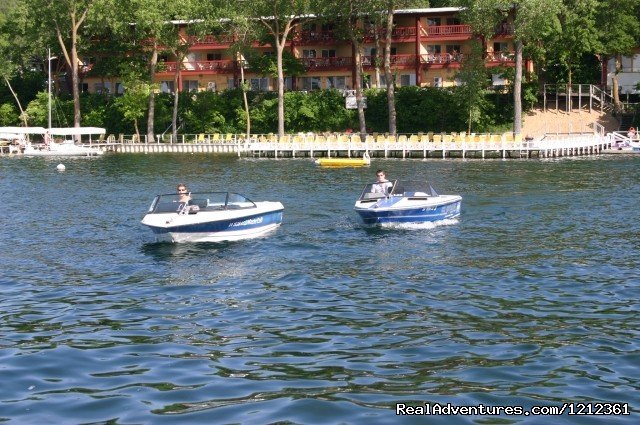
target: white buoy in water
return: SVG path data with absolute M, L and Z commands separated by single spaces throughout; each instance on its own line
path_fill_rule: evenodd
M 57 165 L 56 169 L 59 171 L 65 171 L 66 168 L 64 164 L 61 163 Z

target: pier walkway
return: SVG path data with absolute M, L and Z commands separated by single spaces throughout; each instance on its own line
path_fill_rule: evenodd
M 402 135 L 393 136 L 369 134 L 363 143 L 358 134 L 332 134 L 328 135 L 308 134 L 287 135 L 282 138 L 272 135 L 257 135 L 247 139 L 240 135 L 182 135 L 179 143 L 159 140 L 148 143 L 137 143 L 123 136 L 116 140 L 111 137 L 100 143 L 85 143 L 86 146 L 98 147 L 104 151 L 120 153 L 202 153 L 227 154 L 242 157 L 282 158 L 361 157 L 366 151 L 373 158 L 542 158 L 601 154 L 612 150 L 611 148 L 627 142 L 625 135 L 614 132 L 605 134 L 604 127 L 594 122 L 589 128 L 579 132 L 549 133 L 537 138 L 525 138 L 508 133 L 502 134 L 468 134 L 463 133 Z
M 238 156 L 276 158 L 360 157 L 367 151 L 372 158 L 521 158 L 541 157 L 540 158 L 597 154 L 611 147 L 620 135 L 604 134 L 604 129 L 595 122 L 588 131 L 547 134 L 538 138 L 524 138 L 518 135 L 514 137 L 511 133 L 499 134 L 472 134 L 468 135 L 464 133 L 403 135 L 390 136 L 369 134 L 363 143 L 358 134 L 332 134 L 328 135 L 308 134 L 286 135 L 280 139 L 274 135 L 257 135 L 247 139 L 240 135 L 227 135 L 223 137 L 215 135 L 186 135 L 177 143 L 160 142 L 146 143 L 134 143 L 124 139 L 119 142 L 113 142 L 99 145 L 103 150 L 124 153 L 209 153 L 230 154 Z

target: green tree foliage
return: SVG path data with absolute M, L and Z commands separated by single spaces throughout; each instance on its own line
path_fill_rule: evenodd
M 462 87 L 444 89 L 427 87 L 423 88 L 410 86 L 397 88 L 396 105 L 398 113 L 398 133 L 457 131 L 467 127 L 469 106 L 467 97 L 458 92 Z M 180 93 L 180 115 L 182 119 L 182 132 L 189 134 L 212 133 L 244 133 L 246 121 L 241 88 L 218 92 Z M 358 119 L 356 111 L 345 108 L 345 99 L 339 90 L 318 90 L 310 92 L 289 92 L 285 93 L 286 123 L 290 133 L 303 132 L 342 132 L 349 128 L 358 128 Z M 146 111 L 144 93 L 133 96 L 134 89 L 130 89 L 131 103 L 124 104 L 124 97 L 105 96 L 98 94 L 82 94 L 81 101 L 86 125 L 106 128 L 108 133 L 136 134 L 134 117 L 141 121 L 140 111 Z M 510 93 L 492 92 L 488 91 L 478 100 L 480 119 L 474 125 L 475 132 L 504 131 L 512 117 L 512 103 L 508 101 Z M 278 127 L 277 114 L 278 100 L 275 92 L 247 92 L 250 106 L 253 134 L 276 133 Z M 388 107 L 386 92 L 378 88 L 365 91 L 367 98 L 366 118 L 370 125 L 369 131 L 388 132 Z M 157 94 L 155 125 L 163 134 L 171 128 L 174 95 L 167 93 Z M 47 92 L 42 90 L 26 109 L 30 125 L 47 126 Z M 70 97 L 61 97 L 54 100 L 54 126 L 67 126 L 73 121 L 73 102 Z M 140 125 L 140 132 L 144 132 L 144 126 Z
M 286 43 L 290 38 L 295 28 L 303 24 L 309 18 L 311 10 L 311 0 L 255 0 L 251 1 L 235 2 L 237 14 L 254 17 L 260 24 L 269 36 L 270 42 L 275 49 L 276 54 L 277 74 L 278 106 L 277 112 L 278 122 L 278 134 L 282 136 L 285 128 L 284 73 L 283 55 Z
M 596 24 L 596 13 L 599 1 L 594 0 L 562 0 L 558 13 L 549 17 L 552 23 L 553 30 L 544 37 L 549 60 L 558 65 L 566 72 L 566 81 L 570 86 L 573 81 L 573 73 L 578 66 L 583 56 L 588 53 L 601 51 L 600 32 Z
M 14 80 L 21 72 L 24 73 L 28 68 L 24 66 L 25 60 L 28 56 L 30 52 L 28 48 L 29 44 L 26 39 L 23 25 L 26 21 L 26 9 L 22 3 L 18 1 L 13 1 L 4 5 L 0 13 L 0 56 L 3 60 L 0 60 L 0 98 L 2 97 L 1 88 L 5 86 L 20 111 L 20 115 L 23 120 L 23 124 L 27 125 L 26 117 L 22 106 L 26 99 L 31 99 L 32 97 L 25 98 L 25 94 L 21 93 Z
M 458 99 L 457 104 L 462 107 L 465 106 L 468 113 L 468 121 L 467 132 L 472 133 L 472 126 L 482 124 L 484 116 L 483 111 L 487 106 L 485 94 L 489 85 L 489 79 L 488 72 L 484 63 L 484 57 L 481 44 L 477 39 L 471 42 L 471 48 L 468 54 L 464 58 L 461 69 L 456 76 L 458 80 L 462 83 L 456 93 Z
M 61 56 L 65 61 L 71 77 L 71 91 L 73 95 L 74 109 L 74 126 L 81 126 L 81 115 L 79 81 L 79 52 L 86 41 L 84 37 L 88 34 L 83 30 L 89 27 L 104 26 L 106 21 L 106 14 L 113 0 L 23 0 L 29 12 L 30 34 L 42 43 L 43 37 L 51 48 L 54 44 L 53 40 L 56 40 Z
M 126 89 L 124 93 L 121 97 L 116 98 L 115 103 L 116 107 L 120 110 L 125 119 L 133 123 L 137 140 L 140 140 L 140 133 L 138 123 L 145 115 L 148 103 L 148 98 L 155 86 L 143 80 L 135 79 L 131 79 L 125 82 Z
M 362 61 L 364 40 L 368 27 L 371 13 L 380 10 L 379 5 L 375 0 L 330 0 L 318 3 L 318 10 L 320 15 L 329 22 L 335 25 L 336 30 L 333 34 L 346 41 L 350 42 L 353 47 L 354 54 L 353 58 L 355 70 L 355 80 L 351 83 L 355 92 L 360 138 L 364 142 L 367 130 L 366 117 L 364 107 L 363 80 L 364 80 L 363 74 Z M 387 117 L 389 116 L 388 107 L 387 109 Z
M 4 103 L 0 105 L 0 126 L 13 126 L 18 124 L 19 120 L 19 114 L 15 107 L 12 103 Z
M 597 17 L 597 25 L 600 30 L 602 50 L 599 53 L 603 54 L 605 60 L 611 57 L 615 59 L 615 69 L 612 75 L 612 90 L 615 104 L 620 110 L 619 89 L 619 85 L 617 76 L 622 68 L 622 56 L 631 54 L 634 48 L 640 45 L 640 27 L 639 23 L 640 11 L 640 0 L 601 0 L 599 3 Z
M 463 19 L 471 24 L 475 31 L 487 38 L 493 38 L 497 29 L 503 22 L 514 27 L 515 60 L 515 72 L 513 82 L 513 133 L 520 134 L 522 126 L 522 91 L 523 69 L 523 46 L 528 43 L 539 43 L 548 32 L 548 27 L 559 9 L 561 0 L 462 0 L 461 3 L 467 8 L 462 12 Z

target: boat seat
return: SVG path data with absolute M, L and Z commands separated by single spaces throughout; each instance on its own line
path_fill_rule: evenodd
M 208 199 L 192 199 L 189 203 L 189 205 L 196 206 L 197 206 L 201 209 L 203 209 L 207 208 L 208 204 Z

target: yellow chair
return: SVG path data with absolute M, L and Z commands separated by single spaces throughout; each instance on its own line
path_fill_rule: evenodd
M 337 141 L 339 143 L 347 143 L 349 140 L 349 135 L 345 134 L 342 134 L 338 136 Z

